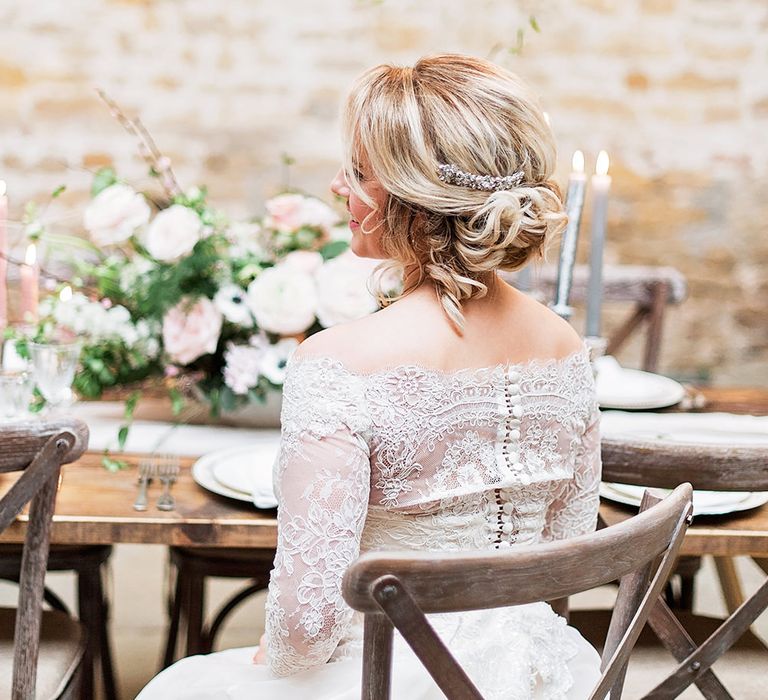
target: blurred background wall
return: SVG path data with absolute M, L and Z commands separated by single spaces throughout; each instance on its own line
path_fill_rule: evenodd
M 339 158 L 338 117 L 340 103 L 354 77 L 368 66 L 385 61 L 408 63 L 425 54 L 451 50 L 490 57 L 522 75 L 537 88 L 559 143 L 561 182 L 566 183 L 572 151 L 583 149 L 591 172 L 598 149 L 609 150 L 613 180 L 607 262 L 674 266 L 687 276 L 690 298 L 668 315 L 660 370 L 681 376 L 709 378 L 716 383 L 768 385 L 768 6 L 764 0 L 347 0 L 121 0 L 1 0 L 0 17 L 0 178 L 7 180 L 12 219 L 20 219 L 24 199 L 44 200 L 55 187 L 66 183 L 68 190 L 45 214 L 74 232 L 93 170 L 108 163 L 134 184 L 146 182 L 146 170 L 132 142 L 96 97 L 94 87 L 102 87 L 132 115 L 139 114 L 185 185 L 208 184 L 212 202 L 234 215 L 260 211 L 263 200 L 288 184 L 324 197 Z M 580 258 L 588 254 L 588 236 L 582 236 Z M 608 330 L 618 317 L 608 308 Z M 589 201 L 582 233 L 589 231 Z M 634 349 L 621 359 L 632 365 Z M 283 162 L 286 156 L 296 160 L 288 169 Z

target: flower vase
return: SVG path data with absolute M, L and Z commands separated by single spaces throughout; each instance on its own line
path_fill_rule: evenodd
M 280 417 L 282 405 L 282 392 L 278 391 L 268 392 L 264 403 L 253 402 L 239 408 L 229 411 L 222 411 L 219 422 L 224 425 L 239 427 L 260 428 L 280 428 Z

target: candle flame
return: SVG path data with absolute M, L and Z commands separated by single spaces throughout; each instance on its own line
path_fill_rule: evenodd
M 67 302 L 72 299 L 73 293 L 71 286 L 67 285 L 61 289 L 59 296 L 61 302 Z
M 584 173 L 585 162 L 583 152 L 580 150 L 576 150 L 573 155 L 572 160 L 572 171 L 579 173 Z
M 551 124 L 550 118 L 548 112 L 544 111 L 543 112 L 543 117 L 548 126 L 552 125 Z
M 27 248 L 25 256 L 25 264 L 29 266 L 33 266 L 35 264 L 37 256 L 35 243 L 31 243 Z
M 0 196 L 4 196 L 5 195 L 7 190 L 6 183 L 4 180 L 0 180 Z
M 595 171 L 597 175 L 601 175 L 603 176 L 607 175 L 609 167 L 609 157 L 606 151 L 602 150 L 599 153 L 597 158 Z

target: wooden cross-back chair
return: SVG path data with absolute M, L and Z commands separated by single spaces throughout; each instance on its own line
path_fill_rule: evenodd
M 86 449 L 89 429 L 77 419 L 47 422 L 25 422 L 0 425 L 0 473 L 23 472 L 0 501 L 0 532 L 10 526 L 26 505 L 30 504 L 19 582 L 18 604 L 16 608 L 0 608 L 0 697 L 22 700 L 37 698 L 72 698 L 76 690 L 78 671 L 84 648 L 84 633 L 78 622 L 58 611 L 42 611 L 44 585 L 52 520 L 61 466 L 78 458 Z
M 425 614 L 485 609 L 559 599 L 621 578 L 621 583 L 603 653 L 601 678 L 590 698 L 599 700 L 611 693 L 612 700 L 620 698 L 628 656 L 671 570 L 691 515 L 691 487 L 683 484 L 663 501 L 646 493 L 641 514 L 611 528 L 563 541 L 511 548 L 502 552 L 385 552 L 365 554 L 352 564 L 344 576 L 343 593 L 347 604 L 364 614 L 363 700 L 389 699 L 392 658 L 393 628 L 397 628 L 449 700 L 482 700 L 480 693 L 429 624 Z
M 695 489 L 718 491 L 768 491 L 768 448 L 761 446 L 690 443 L 667 443 L 631 438 L 604 438 L 602 442 L 602 477 L 604 481 L 658 488 L 674 488 L 679 482 L 690 482 Z M 645 697 L 662 698 L 675 698 L 693 682 L 707 699 L 728 700 L 732 697 L 712 671 L 711 666 L 744 634 L 759 615 L 768 608 L 768 578 L 749 599 L 744 600 L 741 591 L 728 590 L 724 585 L 724 592 L 731 614 L 698 648 L 679 620 L 662 599 L 658 600 L 649 618 L 649 623 L 660 640 L 678 661 L 678 667 Z M 718 557 L 716 562 L 722 581 L 738 582 L 731 558 Z M 768 573 L 768 560 L 762 559 L 755 562 Z

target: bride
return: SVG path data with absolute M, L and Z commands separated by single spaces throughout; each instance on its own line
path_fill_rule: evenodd
M 342 601 L 341 584 L 346 567 L 362 552 L 375 549 L 426 550 L 498 549 L 579 535 L 595 529 L 600 468 L 598 414 L 590 365 L 581 341 L 571 327 L 540 304 L 504 283 L 496 272 L 517 269 L 536 256 L 565 223 L 559 190 L 552 178 L 556 157 L 551 132 L 530 90 L 514 75 L 482 59 L 442 54 L 421 60 L 412 67 L 377 66 L 360 77 L 345 105 L 345 164 L 332 183 L 333 192 L 348 203 L 353 252 L 360 256 L 387 259 L 404 271 L 404 294 L 377 314 L 310 336 L 292 358 L 284 388 L 281 447 L 275 478 L 279 499 L 279 541 L 268 594 L 266 631 L 260 646 L 183 659 L 156 676 L 140 694 L 140 700 L 179 698 L 360 698 L 362 620 Z M 544 602 L 511 608 L 431 616 L 431 622 L 486 698 L 586 699 L 600 675 L 597 652 Z M 392 697 L 409 700 L 444 697 L 402 639 L 396 638 Z

